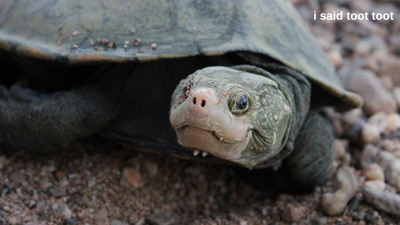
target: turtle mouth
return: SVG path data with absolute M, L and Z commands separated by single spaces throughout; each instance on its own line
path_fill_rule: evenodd
M 200 155 L 204 157 L 210 154 L 223 159 L 235 162 L 239 162 L 241 157 L 241 153 L 245 150 L 250 140 L 252 130 L 248 130 L 244 138 L 240 140 L 234 141 L 226 141 L 223 136 L 221 136 L 213 130 L 208 129 L 193 125 L 186 124 L 175 129 L 178 137 L 178 143 L 183 146 L 187 147 L 193 150 L 193 155 L 196 156 Z
M 177 128 L 183 131 L 181 132 L 191 133 L 195 133 L 199 134 L 204 138 L 208 139 L 209 138 L 214 138 L 219 141 L 224 142 L 223 137 L 219 137 L 214 131 L 209 130 L 196 126 L 186 125 L 181 126 L 183 127 Z M 209 153 L 208 151 L 204 150 L 202 150 L 200 146 L 196 146 L 199 148 L 193 147 L 190 148 L 193 150 L 193 156 L 196 156 L 200 154 L 201 156 L 206 157 Z M 196 141 L 197 142 L 199 139 L 196 140 Z M 196 144 L 191 143 L 194 145 Z
M 243 138 L 234 140 L 231 140 L 231 138 L 224 137 L 224 135 L 216 130 L 201 126 L 200 126 L 196 124 L 187 123 L 183 124 L 179 125 L 181 126 L 175 127 L 175 130 L 182 130 L 183 132 L 186 130 L 195 129 L 199 132 L 206 132 L 210 133 L 212 137 L 213 137 L 221 142 L 228 143 L 232 143 L 243 140 Z

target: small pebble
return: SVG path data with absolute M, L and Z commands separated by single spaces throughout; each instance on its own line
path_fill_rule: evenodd
M 110 42 L 108 45 L 109 48 L 116 48 L 117 46 L 116 42 Z
M 95 217 L 99 222 L 104 221 L 109 217 L 109 213 L 107 209 L 103 206 L 95 215 Z
M 264 207 L 263 209 L 262 207 L 261 213 L 263 216 L 267 216 L 268 214 L 268 209 Z
M 129 217 L 128 222 L 130 224 L 136 224 L 134 223 L 138 222 L 138 220 L 139 220 L 137 216 L 133 215 Z
M 344 134 L 344 128 L 342 123 L 340 119 L 339 119 L 333 118 L 335 119 L 331 119 L 332 124 L 335 132 L 335 137 L 338 138 L 342 137 Z
M 42 201 L 41 201 L 37 202 L 35 209 L 36 208 L 38 210 L 39 210 L 43 209 L 46 205 L 46 203 Z
M 398 106 L 399 109 L 400 107 L 400 87 L 395 87 L 393 90 L 393 94 Z
M 75 31 L 71 34 L 74 36 L 77 36 L 79 33 L 79 31 Z
M 152 49 L 156 49 L 157 48 L 157 44 L 156 43 L 152 43 L 151 46 Z
M 324 225 L 328 224 L 328 219 L 325 217 L 316 217 L 311 220 L 311 221 L 313 225 Z
M 377 72 L 379 68 L 379 64 L 378 64 L 377 60 L 372 57 L 368 57 L 364 60 L 364 64 L 362 66 L 363 69 L 368 69 L 374 71 L 375 73 Z
M 400 86 L 400 78 L 399 74 L 400 68 L 400 58 L 394 55 L 389 55 L 386 57 L 381 59 L 380 61 L 381 65 L 379 70 L 378 73 L 380 76 L 384 75 L 388 75 L 392 77 L 395 86 Z
M 397 131 L 400 127 L 400 115 L 396 113 L 392 113 L 394 114 L 390 114 L 386 117 L 387 125 L 387 131 L 390 132 L 388 133 Z
M 286 222 L 291 222 L 289 223 L 297 222 L 301 221 L 305 216 L 305 208 L 301 206 L 293 206 L 292 204 L 288 204 L 282 212 L 281 215 L 282 220 L 283 220 Z
M 378 156 L 380 152 L 380 150 L 375 146 L 371 144 L 367 144 L 362 151 L 360 161 L 361 167 L 364 168 L 375 162 L 375 161 Z
M 57 172 L 56 170 L 55 176 L 58 181 L 59 181 L 66 177 L 67 175 L 64 171 L 60 170 L 58 170 Z
M 248 225 L 248 222 L 244 220 L 240 220 L 239 223 L 239 225 Z
M 340 159 L 340 158 L 344 157 L 345 154 L 347 149 L 348 143 L 348 141 L 346 140 L 335 139 L 334 144 L 335 151 L 336 155 L 336 158 Z
M 108 44 L 109 42 L 110 41 L 106 38 L 101 38 L 100 40 L 101 44 Z
M 18 171 L 14 171 L 14 172 L 10 174 L 9 178 L 11 182 L 12 182 L 14 186 L 16 186 L 22 183 L 25 179 L 23 175 Z
M 343 58 L 340 49 L 341 48 L 335 47 L 330 51 L 328 52 L 327 53 L 328 58 L 335 67 L 340 67 L 343 63 Z
M 353 211 L 357 210 L 358 206 L 359 207 L 361 200 L 361 199 L 357 197 L 353 197 L 348 203 L 349 210 Z
M 383 75 L 385 76 L 381 76 L 379 77 L 382 83 L 386 89 L 386 90 L 391 91 L 389 90 L 393 90 L 394 86 L 394 85 L 392 77 L 388 75 Z
M 381 151 L 376 160 L 376 163 L 380 165 L 385 172 L 385 179 L 387 183 L 395 187 L 397 191 L 399 191 L 400 193 L 400 160 L 391 153 L 386 151 Z
M 66 189 L 67 188 L 51 188 L 50 191 L 51 195 L 55 197 L 59 197 L 64 196 L 67 194 Z
M 111 220 L 111 225 L 129 225 L 118 220 L 113 220 L 112 222 Z
M 28 203 L 30 204 L 27 206 L 31 209 L 35 207 L 36 205 L 36 201 L 32 200 Z
M 382 133 L 386 130 L 388 125 L 387 124 L 387 114 L 384 112 L 380 111 L 374 114 L 369 118 L 368 119 L 367 123 L 373 125 L 377 127 L 380 133 Z
M 142 218 L 138 220 L 135 224 L 136 225 L 144 225 L 146 221 L 144 217 L 142 217 Z
M 121 185 L 127 188 L 128 187 L 130 187 L 123 183 L 125 183 L 127 182 L 134 187 L 140 187 L 142 184 L 142 180 L 141 175 L 138 170 L 134 169 L 136 168 L 126 167 L 128 168 L 124 168 L 123 173 L 122 171 Z
M 362 56 L 367 56 L 373 49 L 372 43 L 365 39 L 364 39 L 360 41 L 359 41 L 355 47 L 355 53 Z
M 379 147 L 383 150 L 391 152 L 395 150 L 396 150 L 397 145 L 396 144 L 392 139 L 385 139 L 380 142 Z
M 398 55 L 400 55 L 400 33 L 395 34 L 391 35 L 389 41 L 390 39 L 390 44 L 394 47 L 395 53 Z
M 156 162 L 148 161 L 145 163 L 145 167 L 150 175 L 152 176 L 156 176 L 158 173 L 159 167 L 158 169 L 158 164 Z
M 68 225 L 76 225 L 78 221 L 77 220 L 76 218 L 69 218 L 65 220 L 65 224 Z
M 376 163 L 373 163 L 364 168 L 363 169 L 364 174 L 367 180 L 371 181 L 375 180 L 384 181 L 384 172 L 382 168 Z
M 93 176 L 89 178 L 86 182 L 86 186 L 87 188 L 91 188 L 95 186 L 96 184 L 96 177 L 93 177 Z
M 137 46 L 141 43 L 141 39 L 140 38 L 136 38 L 134 41 L 136 46 Z
M 8 220 L 9 224 L 13 225 L 17 225 L 18 222 L 16 218 L 14 217 L 10 217 L 12 218 L 8 218 Z
M 346 126 L 352 127 L 353 126 L 358 122 L 361 120 L 362 120 L 363 112 L 361 108 L 355 108 L 357 109 L 353 109 L 343 114 L 343 118 L 342 119 Z
M 348 1 L 347 4 L 350 4 L 350 9 L 354 10 L 355 11 L 362 11 L 360 12 L 366 11 L 370 11 L 372 7 L 372 5 L 370 1 L 366 0 L 350 0 L 352 1 Z
M 346 152 L 342 159 L 342 165 L 345 165 L 350 166 L 352 157 L 350 153 L 348 152 Z
M 365 144 L 362 140 L 361 133 L 362 135 L 362 130 L 364 126 L 367 123 L 363 120 L 361 120 L 355 124 L 351 129 L 348 129 L 346 133 L 346 137 L 348 138 L 349 142 L 355 145 L 361 146 Z
M 386 186 L 385 182 L 381 180 L 370 180 L 363 183 L 362 187 L 372 189 L 381 191 L 385 190 Z
M 375 218 L 372 214 L 368 213 L 365 215 L 365 221 L 368 223 L 375 224 Z
M 379 129 L 375 126 L 367 123 L 368 124 L 365 124 L 363 128 L 361 133 L 361 137 L 364 143 L 368 143 L 377 144 L 380 140 L 380 133 Z
M 365 213 L 363 212 L 353 212 L 352 215 L 352 219 L 356 221 L 364 220 L 365 218 Z
M 393 155 L 397 157 L 399 160 L 400 158 L 400 149 L 395 150 L 397 151 L 393 151 Z
M 154 225 L 169 225 L 174 223 L 174 219 L 171 217 L 170 213 L 164 213 L 162 214 L 151 214 L 146 216 L 146 220 L 149 224 Z

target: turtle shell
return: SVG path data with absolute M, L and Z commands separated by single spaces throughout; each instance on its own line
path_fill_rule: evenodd
M 0 49 L 16 54 L 35 58 L 59 61 L 67 64 L 88 63 L 108 61 L 115 62 L 155 60 L 162 58 L 173 58 L 197 55 L 220 55 L 230 52 L 239 52 L 256 65 L 271 58 L 302 73 L 310 80 L 332 96 L 338 98 L 349 107 L 356 107 L 362 105 L 362 99 L 356 94 L 346 91 L 331 65 L 306 26 L 289 1 L 279 0 L 159 0 L 146 1 L 106 0 L 101 1 L 81 0 L 24 0 L 20 1 L 0 0 Z

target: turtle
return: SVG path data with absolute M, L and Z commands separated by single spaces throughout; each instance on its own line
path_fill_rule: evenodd
M 67 151 L 72 142 L 96 134 L 131 148 L 158 153 L 166 153 L 185 159 L 234 165 L 255 171 L 275 171 L 276 182 L 290 188 L 311 187 L 321 184 L 329 174 L 334 157 L 332 126 L 320 110 L 325 106 L 333 106 L 346 110 L 362 106 L 362 99 L 356 94 L 345 90 L 341 81 L 304 22 L 289 1 L 275 0 L 208 0 L 138 1 L 106 0 L 96 2 L 85 0 L 66 0 L 18 1 L 0 0 L 0 58 L 3 68 L 0 74 L 0 142 L 2 149 L 38 152 Z M 258 179 L 271 181 L 265 176 Z

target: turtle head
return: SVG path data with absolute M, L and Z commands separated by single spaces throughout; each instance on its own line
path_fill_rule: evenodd
M 173 93 L 170 114 L 170 121 L 176 132 L 179 144 L 194 150 L 194 155 L 200 154 L 204 155 L 211 154 L 220 158 L 238 163 L 246 167 L 251 168 L 278 154 L 285 144 L 291 115 L 290 103 L 286 96 L 279 88 L 278 83 L 264 76 L 226 67 L 208 67 L 191 74 L 180 83 Z

